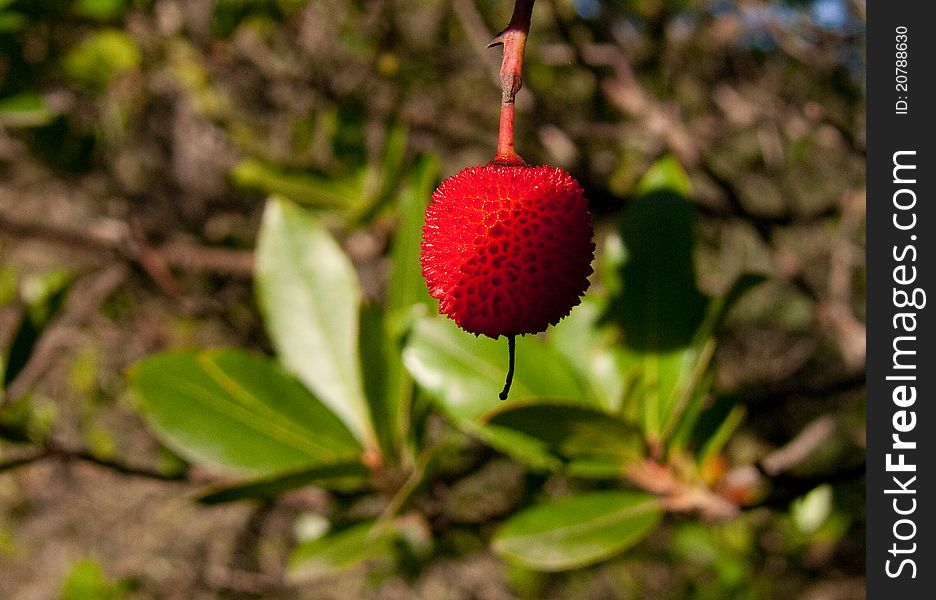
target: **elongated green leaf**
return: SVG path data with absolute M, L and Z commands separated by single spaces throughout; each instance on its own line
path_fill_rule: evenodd
M 325 228 L 313 217 L 288 200 L 274 197 L 268 201 L 259 236 L 257 251 L 257 291 L 266 326 L 282 362 L 349 426 L 365 445 L 373 445 L 375 439 L 363 390 L 358 353 L 358 332 L 360 301 L 359 284 L 351 262 Z
M 709 302 L 705 319 L 697 331 L 691 345 L 681 352 L 679 371 L 670 390 L 663 390 L 665 397 L 659 404 L 659 419 L 664 439 L 672 437 L 672 447 L 677 450 L 684 447 L 699 415 L 702 402 L 711 384 L 712 374 L 709 366 L 714 350 L 714 336 L 730 309 L 744 293 L 765 280 L 764 276 L 757 274 L 742 274 L 725 293 Z M 743 415 L 737 413 L 734 418 L 739 422 Z M 720 443 L 727 441 L 727 436 Z
M 636 415 L 636 420 L 641 426 L 648 437 L 656 441 L 661 440 L 665 410 L 671 404 L 680 382 L 690 374 L 694 364 L 692 360 L 694 353 L 691 348 L 683 348 L 664 353 L 640 352 L 625 348 L 623 354 L 625 363 L 632 376 L 625 403 L 629 409 L 635 404 L 635 409 L 627 411 Z
M 685 347 L 690 344 L 705 315 L 706 299 L 697 289 L 692 254 L 693 243 L 692 210 L 686 198 L 668 190 L 652 192 L 636 199 L 624 214 L 621 223 L 621 238 L 629 254 L 620 272 L 624 291 L 609 304 L 609 317 L 621 325 L 624 335 L 624 342 L 629 348 L 646 353 L 659 353 Z
M 144 415 L 164 443 L 188 460 L 227 469 L 258 474 L 265 474 L 307 466 L 354 460 L 361 455 L 361 446 L 337 417 L 295 379 L 284 372 L 271 359 L 233 349 L 168 352 L 145 359 L 134 366 L 130 373 L 130 382 Z
M 364 522 L 301 544 L 294 549 L 289 560 L 289 578 L 294 581 L 300 581 L 318 578 L 359 564 L 365 561 L 390 557 L 394 540 L 397 536 L 397 531 L 393 526 L 382 529 L 374 528 L 374 522 Z
M 559 469 L 562 465 L 562 461 L 551 452 L 547 444 L 543 441 L 515 430 L 490 424 L 480 425 L 472 421 L 462 420 L 460 424 L 463 430 L 480 440 L 490 447 L 523 464 L 532 470 L 547 472 Z
M 366 174 L 362 186 L 364 198 L 360 206 L 355 210 L 355 214 L 352 218 L 352 223 L 361 224 L 371 221 L 393 198 L 399 186 L 401 176 L 405 171 L 403 167 L 408 139 L 408 129 L 405 125 L 398 123 L 388 127 L 381 158 L 379 164 L 369 164 L 365 169 Z
M 0 392 L 10 385 L 28 363 L 40 338 L 64 304 L 66 296 L 73 282 L 73 275 L 61 270 L 56 270 L 30 281 L 28 297 L 25 298 L 26 306 L 19 323 L 15 329 L 6 352 L 0 347 Z
M 11 127 L 35 127 L 48 124 L 58 113 L 48 105 L 40 95 L 31 92 L 21 94 L 0 99 L 0 125 Z M 2 15 L 0 15 L 0 21 L 2 21 Z M 0 25 L 0 31 L 2 31 L 2 25 Z
M 552 453 L 566 461 L 587 465 L 587 471 L 582 472 L 602 476 L 620 476 L 628 464 L 641 457 L 643 446 L 638 429 L 600 410 L 589 407 L 538 401 L 534 403 L 514 403 L 496 409 L 484 417 L 489 424 L 520 432 L 544 443 Z
M 536 506 L 519 513 L 507 521 L 496 533 L 493 539 L 493 548 L 499 555 L 535 569 L 546 571 L 556 571 L 584 566 L 609 558 L 634 545 L 649 534 L 658 525 L 663 512 L 656 497 L 640 493 L 621 491 L 587 493 Z
M 407 186 L 400 198 L 399 209 L 399 223 L 391 251 L 392 265 L 388 293 L 388 309 L 393 319 L 400 320 L 405 315 L 412 314 L 411 307 L 418 303 L 428 308 L 433 305 L 429 295 L 423 278 L 419 261 L 421 240 L 426 208 L 429 201 L 439 173 L 439 160 L 433 157 L 419 159 Z M 401 331 L 402 327 L 395 327 L 395 331 Z
M 727 442 L 730 436 L 742 421 L 746 411 L 744 405 L 740 403 L 738 397 L 726 396 L 717 399 L 711 407 L 701 413 L 692 435 L 698 451 L 698 460 L 700 464 L 721 450 Z
M 385 313 L 379 306 L 367 304 L 362 308 L 360 324 L 360 342 L 362 375 L 371 419 L 379 445 L 385 457 L 390 460 L 397 455 L 396 451 L 400 442 L 399 429 L 405 419 L 402 405 L 413 385 L 405 374 L 399 353 L 393 351 L 392 344 L 387 332 Z M 408 381 L 399 381 L 404 375 Z
M 710 302 L 704 322 L 697 332 L 697 344 L 714 335 L 723 322 L 726 316 L 730 310 L 744 294 L 754 287 L 767 280 L 766 275 L 754 273 L 743 273 L 737 277 L 727 291 Z
M 690 196 L 690 182 L 687 174 L 674 156 L 668 155 L 660 159 L 645 173 L 636 186 L 636 191 L 638 195 L 664 190 L 668 190 L 685 197 Z
M 240 187 L 254 189 L 267 194 L 281 194 L 302 204 L 325 208 L 343 208 L 362 200 L 362 177 L 356 176 L 340 181 L 306 173 L 284 172 L 271 165 L 248 159 L 240 162 L 231 171 L 230 176 L 234 183 Z
M 628 368 L 625 362 L 625 355 L 620 348 L 613 343 L 611 331 L 606 327 L 602 327 L 600 323 L 602 309 L 596 301 L 586 298 L 580 306 L 553 328 L 548 340 L 550 345 L 573 365 L 587 382 L 602 407 L 610 411 L 620 410 Z
M 415 324 L 404 350 L 404 363 L 418 383 L 437 398 L 446 412 L 456 419 L 476 419 L 500 403 L 498 395 L 503 386 L 507 368 L 507 343 L 505 339 L 498 340 L 470 335 L 459 329 L 450 320 L 439 317 L 422 319 Z M 548 398 L 569 400 L 593 404 L 583 384 L 565 360 L 546 344 L 533 337 L 523 336 L 516 340 L 516 370 L 510 394 L 512 401 L 527 398 Z
M 103 88 L 108 82 L 121 73 L 138 69 L 142 62 L 142 52 L 136 40 L 125 32 L 116 28 L 98 29 L 86 37 L 82 42 L 71 48 L 62 61 L 62 67 L 65 73 L 76 82 L 95 90 Z
M 198 497 L 198 502 L 208 505 L 218 504 L 242 500 L 266 499 L 275 497 L 287 491 L 313 484 L 325 487 L 336 481 L 343 482 L 353 478 L 364 478 L 371 472 L 357 461 L 310 467 L 272 475 L 262 478 L 211 489 Z
M 71 568 L 62 584 L 61 591 L 59 596 L 60 600 L 119 600 L 126 597 L 131 593 L 133 586 L 129 579 L 124 579 L 114 582 L 109 580 L 100 564 L 92 559 L 87 558 L 77 561 Z
M 680 454 L 686 451 L 703 410 L 714 380 L 714 373 L 710 368 L 690 397 L 685 409 L 679 417 L 668 443 L 670 451 L 676 455 Z
M 704 378 L 713 347 L 709 339 L 711 329 L 706 329 L 706 313 L 713 314 L 710 301 L 697 289 L 693 259 L 692 209 L 687 197 L 689 190 L 688 180 L 678 163 L 672 158 L 664 158 L 651 169 L 638 186 L 639 196 L 623 215 L 620 227 L 620 238 L 627 252 L 619 271 L 621 293 L 613 296 L 606 312 L 606 320 L 617 323 L 622 332 L 625 349 L 624 363 L 633 366 L 637 377 L 627 389 L 629 397 L 624 410 L 635 412 L 652 444 L 663 444 L 677 427 L 679 419 L 695 397 L 698 385 Z
M 409 429 L 411 404 L 413 395 L 413 381 L 403 365 L 401 355 L 402 337 L 415 316 L 428 314 L 430 299 L 422 277 L 419 260 L 421 232 L 425 208 L 438 175 L 438 159 L 424 157 L 419 160 L 399 200 L 400 221 L 391 251 L 391 273 L 386 310 L 382 311 L 377 307 L 366 307 L 362 313 L 361 334 L 362 367 L 366 392 L 377 437 L 387 458 L 398 455 Z
M 559 571 L 587 565 L 609 558 L 631 547 L 652 532 L 664 514 L 655 496 L 633 492 L 591 492 L 536 506 L 519 513 L 504 523 L 494 536 L 493 550 L 504 557 L 542 571 Z

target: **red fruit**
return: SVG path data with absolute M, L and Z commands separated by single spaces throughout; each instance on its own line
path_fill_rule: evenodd
M 582 189 L 572 177 L 562 169 L 544 166 L 509 166 L 490 164 L 467 169 L 446 180 L 436 189 L 426 214 L 421 255 L 422 270 L 431 295 L 440 301 L 440 312 L 449 316 L 465 331 L 494 338 L 540 332 L 569 314 L 587 288 L 594 248 L 590 215 Z

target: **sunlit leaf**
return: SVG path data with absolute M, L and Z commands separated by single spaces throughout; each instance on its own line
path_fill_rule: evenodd
M 668 155 L 656 161 L 638 182 L 635 190 L 638 195 L 642 195 L 653 192 L 668 190 L 684 197 L 689 197 L 691 186 L 688 175 L 674 156 Z
M 383 528 L 376 528 L 373 522 L 364 522 L 301 544 L 294 549 L 289 560 L 289 578 L 294 581 L 300 581 L 318 578 L 374 559 L 389 559 L 393 550 L 393 543 L 398 534 L 392 524 Z
M 76 81 L 92 89 L 102 88 L 107 85 L 112 78 L 122 73 L 140 68 L 142 60 L 141 51 L 136 41 L 129 34 L 117 29 L 102 29 L 91 34 L 69 52 L 63 60 L 63 68 L 67 75 Z
M 276 167 L 255 160 L 247 159 L 236 164 L 229 175 L 236 185 L 245 188 L 254 189 L 266 194 L 279 194 L 299 203 L 313 207 L 334 208 L 346 207 L 360 201 L 362 197 L 361 178 L 357 177 L 337 180 L 307 173 L 287 172 Z
M 663 513 L 657 498 L 646 494 L 622 491 L 587 493 L 535 506 L 513 516 L 497 531 L 493 539 L 493 549 L 501 556 L 529 567 L 545 571 L 555 571 L 585 566 L 611 557 L 634 545 L 655 529 Z
M 130 382 L 143 414 L 165 444 L 190 461 L 242 472 L 265 474 L 303 467 L 353 460 L 361 455 L 361 447 L 341 421 L 325 406 L 296 380 L 287 374 L 271 359 L 234 349 L 217 349 L 202 351 L 177 351 L 152 356 L 136 364 L 130 372 Z
M 459 329 L 448 319 L 438 317 L 422 319 L 417 322 L 408 338 L 404 354 L 404 362 L 416 381 L 434 396 L 449 415 L 457 419 L 476 419 L 499 404 L 498 395 L 503 386 L 507 368 L 507 344 L 505 339 L 495 340 L 484 337 L 475 337 Z M 523 335 L 516 340 L 516 371 L 510 393 L 512 401 L 527 398 L 548 398 L 569 400 L 594 404 L 583 384 L 562 356 L 537 338 Z
M 620 408 L 628 372 L 625 353 L 616 345 L 611 331 L 601 325 L 601 308 L 597 302 L 586 298 L 574 311 L 551 330 L 548 340 L 550 345 L 578 369 L 603 407 L 614 412 Z
M 61 600 L 118 600 L 127 596 L 131 590 L 130 582 L 126 580 L 115 582 L 109 581 L 101 565 L 95 560 L 86 558 L 78 561 L 72 566 L 63 583 L 60 596 Z
M 11 127 L 32 127 L 48 124 L 58 113 L 50 107 L 40 95 L 30 92 L 25 93 L 0 99 L 0 125 Z
M 320 222 L 288 200 L 274 197 L 268 201 L 258 239 L 256 284 L 261 308 L 267 329 L 282 362 L 349 426 L 366 445 L 373 445 L 374 435 L 364 394 L 358 352 L 360 297 L 359 283 L 350 260 Z
M 815 488 L 805 495 L 795 500 L 791 507 L 791 512 L 794 522 L 799 530 L 806 534 L 810 534 L 818 530 L 831 514 L 833 507 L 833 491 L 831 486 L 826 483 Z
M 75 12 L 83 16 L 100 21 L 105 21 L 116 18 L 123 12 L 129 0 L 76 0 L 75 5 Z

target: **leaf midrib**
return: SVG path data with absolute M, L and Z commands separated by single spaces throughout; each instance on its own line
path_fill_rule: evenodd
M 653 512 L 653 509 L 658 507 L 658 501 L 651 499 L 627 507 L 623 509 L 582 522 L 542 532 L 510 536 L 499 540 L 500 545 L 507 541 L 520 541 L 534 539 L 553 541 L 564 536 L 571 535 L 584 530 L 590 529 L 641 514 Z
M 319 452 L 324 451 L 333 457 L 338 456 L 330 448 L 314 443 L 313 438 L 303 435 L 284 427 L 279 423 L 266 420 L 259 415 L 205 388 L 192 383 L 185 378 L 168 374 L 163 374 L 163 384 L 171 389 L 174 388 L 183 394 L 236 421 L 294 449 L 304 453 L 315 459 L 320 459 Z

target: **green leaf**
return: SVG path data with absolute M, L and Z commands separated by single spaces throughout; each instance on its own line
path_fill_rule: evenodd
M 691 184 L 688 176 L 676 158 L 671 155 L 667 155 L 655 162 L 639 181 L 636 187 L 636 194 L 643 195 L 654 192 L 666 190 L 687 198 L 690 194 Z
M 413 381 L 403 365 L 400 352 L 403 336 L 416 316 L 428 314 L 431 301 L 422 277 L 419 260 L 421 232 L 425 208 L 438 175 L 438 159 L 421 157 L 399 199 L 400 222 L 391 249 L 391 271 L 388 293 L 387 309 L 377 319 L 377 309 L 365 310 L 364 315 L 374 317 L 370 320 L 362 318 L 361 337 L 362 365 L 367 396 L 371 405 L 371 414 L 378 438 L 387 456 L 395 455 L 386 451 L 391 448 L 400 449 L 408 433 L 413 392 Z
M 23 283 L 23 298 L 26 305 L 15 332 L 12 336 L 8 350 L 0 356 L 0 390 L 4 389 L 12 383 L 29 362 L 36 345 L 48 326 L 63 306 L 68 292 L 74 280 L 71 274 L 63 270 L 55 270 L 41 276 L 32 278 Z
M 92 89 L 104 88 L 114 76 L 140 68 L 142 60 L 141 50 L 133 38 L 119 29 L 103 29 L 92 34 L 70 51 L 63 59 L 63 68 L 67 75 L 78 82 Z
M 791 514 L 794 522 L 799 531 L 807 535 L 816 532 L 831 515 L 833 511 L 833 488 L 828 484 L 822 484 L 803 496 L 794 500 L 791 506 Z
M 361 453 L 360 445 L 337 417 L 297 381 L 286 373 L 271 359 L 233 349 L 216 349 L 203 351 L 179 351 L 160 354 L 137 363 L 130 372 L 130 382 L 144 415 L 165 444 L 188 460 L 227 469 L 258 474 L 267 474 L 285 470 L 357 459 Z
M 75 3 L 75 12 L 80 15 L 99 21 L 107 21 L 118 17 L 125 9 L 128 0 L 77 0 Z
M 294 549 L 289 560 L 289 578 L 294 581 L 300 581 L 318 578 L 355 566 L 365 561 L 389 557 L 393 550 L 393 544 L 397 536 L 397 530 L 393 527 L 375 527 L 373 522 L 364 522 L 301 544 Z
M 0 99 L 0 125 L 11 127 L 34 127 L 48 124 L 57 114 L 44 100 L 41 96 L 33 92 L 28 92 Z
M 361 298 L 358 280 L 350 260 L 320 222 L 288 200 L 274 197 L 268 201 L 258 239 L 256 284 L 261 308 L 268 332 L 283 364 L 291 371 L 343 420 L 366 446 L 374 446 L 375 437 L 362 385 L 358 351 L 359 317 Z
M 634 427 L 605 412 L 588 407 L 550 402 L 523 403 L 514 402 L 503 407 L 499 407 L 484 417 L 489 424 L 520 432 L 543 443 L 556 456 L 568 462 L 577 463 L 580 473 L 602 477 L 620 477 L 627 465 L 641 457 L 643 446 L 639 431 Z
M 623 408 L 630 411 L 636 406 L 636 413 L 652 446 L 663 444 L 676 428 L 680 418 L 689 405 L 704 377 L 713 348 L 704 326 L 707 314 L 712 314 L 709 300 L 697 290 L 693 260 L 692 208 L 685 196 L 686 185 L 670 172 L 679 167 L 673 162 L 660 164 L 648 176 L 643 195 L 635 200 L 622 217 L 619 236 L 625 248 L 625 259 L 618 272 L 621 292 L 611 298 L 604 318 L 617 324 L 622 332 L 625 352 L 623 362 L 637 377 L 627 389 L 628 401 Z
M 387 331 L 388 327 L 385 313 L 379 306 L 367 304 L 362 308 L 360 324 L 361 365 L 366 398 L 368 402 L 370 417 L 381 449 L 386 459 L 391 460 L 398 456 L 398 450 L 408 428 L 409 402 L 412 392 L 412 382 L 403 367 L 399 352 L 395 350 Z
M 689 346 L 705 315 L 707 300 L 697 289 L 692 255 L 693 249 L 692 211 L 687 199 L 670 191 L 656 191 L 636 199 L 622 217 L 620 235 L 627 252 L 627 259 L 619 273 L 623 283 L 622 295 L 611 299 L 607 317 L 621 326 L 626 346 L 643 353 L 660 353 Z
M 506 521 L 493 537 L 493 548 L 499 555 L 532 568 L 544 571 L 556 571 L 589 565 L 611 557 L 634 545 L 649 534 L 658 525 L 663 513 L 657 498 L 646 494 L 622 491 L 608 491 L 583 494 L 536 506 L 521 512 Z
M 371 472 L 358 461 L 310 467 L 283 473 L 277 473 L 267 477 L 211 489 L 196 498 L 202 504 L 211 505 L 243 500 L 270 499 L 288 491 L 313 484 L 327 488 L 336 481 L 340 482 L 367 477 Z
M 61 594 L 61 600 L 117 600 L 126 596 L 130 591 L 129 582 L 124 580 L 114 583 L 108 580 L 101 565 L 95 560 L 86 558 L 78 561 L 72 566 L 62 585 Z
M 657 405 L 662 438 L 670 438 L 670 449 L 678 452 L 684 449 L 700 415 L 703 403 L 713 380 L 713 375 L 709 366 L 714 350 L 714 336 L 731 307 L 750 289 L 765 280 L 765 276 L 754 274 L 744 274 L 737 278 L 725 293 L 709 302 L 704 320 L 698 329 L 691 346 L 681 351 L 681 367 L 672 387 L 665 393 L 665 398 Z M 719 433 L 720 437 L 713 452 L 720 450 L 727 438 L 743 417 L 743 411 L 736 412 L 731 417 L 732 425 Z
M 625 387 L 627 368 L 624 354 L 612 339 L 613 333 L 608 327 L 603 327 L 600 322 L 602 309 L 596 301 L 585 297 L 581 305 L 554 327 L 548 339 L 549 344 L 567 359 L 570 364 L 577 368 L 582 378 L 589 383 L 592 391 L 598 399 L 601 406 L 610 411 L 616 411 L 620 409 Z
M 363 184 L 363 200 L 352 219 L 354 223 L 361 224 L 369 222 L 392 200 L 397 191 L 401 177 L 404 172 L 404 163 L 408 138 L 408 129 L 405 125 L 397 123 L 388 127 L 381 158 L 379 165 L 368 165 L 365 170 L 366 175 Z
M 21 29 L 27 24 L 28 20 L 24 14 L 6 10 L 8 5 L 12 3 L 12 0 L 7 0 L 0 3 L 0 33 L 8 33 L 17 31 Z
M 438 317 L 421 319 L 414 326 L 404 350 L 404 363 L 416 381 L 439 401 L 443 409 L 454 419 L 474 420 L 499 404 L 498 394 L 502 390 L 507 368 L 507 341 L 473 336 L 461 330 L 449 319 Z M 512 401 L 527 398 L 547 398 L 569 400 L 592 404 L 594 401 L 567 362 L 554 350 L 535 337 L 523 336 L 516 340 L 516 369 L 510 394 Z
M 674 426 L 668 441 L 668 446 L 672 456 L 680 455 L 685 452 L 705 406 L 706 402 L 710 397 L 709 392 L 715 379 L 713 370 L 709 368 L 689 397 L 685 407 Z
M 745 415 L 746 410 L 736 397 L 727 396 L 718 398 L 712 406 L 700 414 L 698 422 L 694 428 L 693 435 L 698 452 L 698 461 L 701 465 L 710 457 L 716 454 L 724 447 L 734 430 L 739 426 Z
M 548 472 L 557 470 L 562 467 L 562 461 L 553 454 L 545 442 L 515 430 L 490 424 L 480 425 L 472 421 L 462 420 L 460 424 L 463 430 L 492 448 L 536 471 Z
M 711 346 L 706 346 L 704 355 L 699 349 L 692 347 L 674 350 L 663 353 L 643 353 L 628 349 L 624 351 L 624 363 L 631 376 L 625 403 L 629 415 L 634 415 L 652 444 L 660 443 L 669 435 L 688 406 L 700 381 L 706 381 L 703 376 L 709 364 Z
M 287 172 L 256 160 L 246 159 L 233 166 L 230 176 L 235 185 L 243 188 L 254 189 L 267 194 L 280 194 L 302 204 L 314 207 L 331 208 L 342 208 L 360 201 L 363 193 L 361 186 L 362 178 L 357 176 L 338 180 L 300 172 Z
M 423 277 L 419 260 L 421 250 L 422 228 L 425 218 L 425 211 L 439 174 L 439 161 L 435 156 L 421 158 L 417 163 L 399 202 L 399 225 L 393 240 L 391 252 L 391 274 L 388 289 L 388 310 L 393 321 L 391 326 L 395 332 L 402 332 L 406 324 L 398 323 L 413 313 L 412 307 L 417 304 L 425 308 L 424 314 L 429 314 L 429 310 L 434 308 Z

